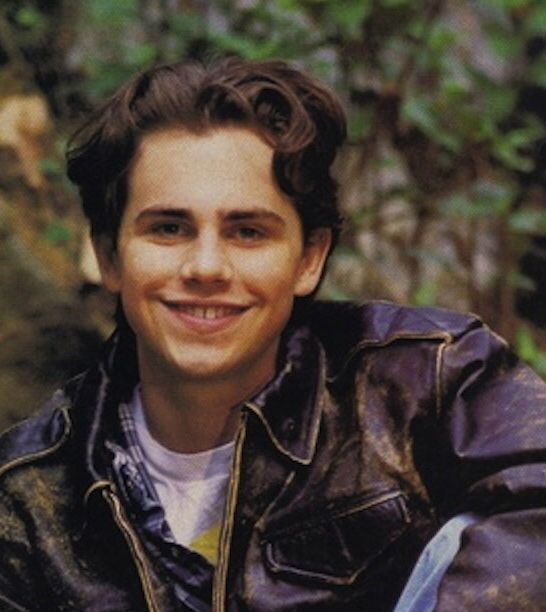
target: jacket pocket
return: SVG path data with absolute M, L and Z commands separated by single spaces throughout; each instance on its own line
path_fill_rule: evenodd
M 265 561 L 270 571 L 298 582 L 309 582 L 327 585 L 350 585 L 369 567 L 371 563 L 405 532 L 409 525 L 410 519 L 404 496 L 400 491 L 392 491 L 370 497 L 360 498 L 339 506 L 332 504 L 317 516 L 276 532 L 265 538 L 264 546 Z

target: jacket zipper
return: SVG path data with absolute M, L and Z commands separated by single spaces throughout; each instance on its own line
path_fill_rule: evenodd
M 124 515 L 120 502 L 115 493 L 108 489 L 103 489 L 103 495 L 111 509 L 116 523 L 123 534 L 128 544 L 136 564 L 138 573 L 141 581 L 147 606 L 150 612 L 160 612 L 159 608 L 154 601 L 151 579 L 148 572 L 144 555 L 137 537 Z
M 229 563 L 229 552 L 233 531 L 235 510 L 240 480 L 240 468 L 242 453 L 242 448 L 246 432 L 246 413 L 243 413 L 239 430 L 237 435 L 234 452 L 234 456 L 225 509 L 224 519 L 222 525 L 220 537 L 219 548 L 218 563 L 214 575 L 212 602 L 212 606 L 213 612 L 225 612 L 227 574 Z

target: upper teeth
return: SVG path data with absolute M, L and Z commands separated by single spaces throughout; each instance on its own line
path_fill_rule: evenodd
M 205 319 L 216 319 L 232 315 L 237 313 L 238 309 L 231 307 L 208 307 L 192 306 L 182 305 L 178 308 L 183 312 L 187 313 L 193 316 Z

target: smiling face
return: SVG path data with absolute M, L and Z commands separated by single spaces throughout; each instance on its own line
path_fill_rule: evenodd
M 229 127 L 197 135 L 173 127 L 143 136 L 130 172 L 128 197 L 114 253 L 100 239 L 95 245 L 107 289 L 120 294 L 125 315 L 137 338 L 140 374 L 143 380 L 175 375 L 179 381 L 246 381 L 245 387 L 263 385 L 274 373 L 279 337 L 291 314 L 294 297 L 309 295 L 318 284 L 330 242 L 329 229 L 317 230 L 304 246 L 300 220 L 292 203 L 278 188 L 272 176 L 272 148 L 249 129 Z

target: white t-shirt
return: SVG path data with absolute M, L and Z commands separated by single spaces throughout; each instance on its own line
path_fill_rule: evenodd
M 227 491 L 234 448 L 233 442 L 202 452 L 187 454 L 180 453 L 169 450 L 156 441 L 150 433 L 145 418 L 138 388 L 133 397 L 132 408 L 138 440 L 144 457 L 145 464 L 165 512 L 167 520 L 177 542 L 201 554 L 215 565 L 216 560 L 220 530 Z

